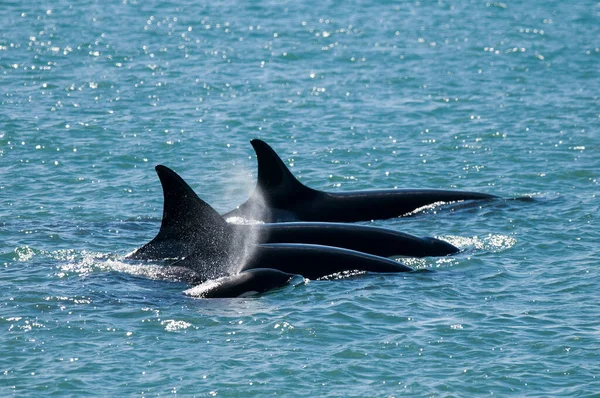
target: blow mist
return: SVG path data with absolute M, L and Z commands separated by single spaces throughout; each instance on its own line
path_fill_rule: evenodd
M 256 250 L 256 245 L 261 239 L 262 229 L 255 227 L 259 224 L 264 224 L 264 220 L 267 215 L 267 208 L 265 199 L 259 189 L 254 188 L 255 184 L 250 177 L 253 175 L 249 172 L 238 174 L 234 177 L 234 183 L 228 186 L 237 191 L 235 192 L 229 192 L 229 197 L 236 197 L 241 186 L 246 193 L 254 189 L 251 195 L 253 198 L 252 205 L 245 210 L 242 216 L 238 216 L 226 217 L 225 220 L 231 227 L 233 239 L 230 244 L 229 251 L 230 255 L 228 260 L 227 269 L 228 274 L 236 274 L 240 272 L 248 261 L 254 254 Z M 243 225 L 245 228 L 237 228 L 236 225 Z
M 260 234 L 266 233 L 264 229 L 257 228 L 257 225 L 265 223 L 262 220 L 265 215 L 266 208 L 264 198 L 257 189 L 253 194 L 254 199 L 252 207 L 247 208 L 246 217 L 230 217 L 225 220 L 233 227 L 233 237 L 230 249 L 230 253 L 235 253 L 235 258 L 231 258 L 229 262 L 228 274 L 236 274 L 240 272 L 249 259 L 251 259 L 255 252 L 257 243 L 263 240 Z M 236 228 L 235 225 L 244 225 L 244 228 Z

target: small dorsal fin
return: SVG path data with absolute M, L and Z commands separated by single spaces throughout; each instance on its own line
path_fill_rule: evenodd
M 131 258 L 143 259 L 178 258 L 185 257 L 198 249 L 209 255 L 226 252 L 231 241 L 232 232 L 231 228 L 221 216 L 209 205 L 198 197 L 192 189 L 177 173 L 165 166 L 159 164 L 155 169 L 162 185 L 164 198 L 163 214 L 160 230 L 155 238 L 132 254 Z
M 259 139 L 252 139 L 251 143 L 256 153 L 258 165 L 257 188 L 266 199 L 274 199 L 278 197 L 287 196 L 291 194 L 298 194 L 314 192 L 314 190 L 302 184 L 290 171 L 274 150 L 266 143 Z

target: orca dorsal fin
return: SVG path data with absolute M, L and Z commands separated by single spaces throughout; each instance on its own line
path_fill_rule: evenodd
M 306 194 L 315 192 L 315 190 L 304 185 L 295 177 L 274 150 L 266 143 L 259 139 L 252 139 L 251 143 L 256 153 L 258 165 L 257 188 L 266 199 L 274 199 L 291 195 Z
M 195 251 L 200 250 L 208 255 L 227 252 L 233 233 L 231 228 L 221 216 L 209 205 L 198 197 L 191 187 L 174 171 L 163 165 L 157 165 L 155 169 L 162 185 L 164 198 L 163 213 L 160 230 L 155 238 L 147 244 L 136 251 L 131 257 L 138 259 L 151 259 L 180 258 L 185 257 Z

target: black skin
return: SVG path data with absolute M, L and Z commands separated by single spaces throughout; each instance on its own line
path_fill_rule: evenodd
M 385 228 L 352 224 L 334 223 L 321 223 L 299 222 L 295 223 L 275 223 L 251 225 L 231 225 L 231 234 L 250 235 L 255 236 L 255 243 L 301 243 L 330 246 L 348 249 L 385 257 L 407 256 L 412 257 L 443 256 L 454 254 L 460 252 L 458 248 L 447 242 L 431 237 L 419 237 Z M 166 240 L 155 239 L 149 244 L 129 255 L 129 259 L 152 260 L 161 260 L 165 258 L 173 258 L 184 257 L 194 250 L 194 246 L 176 237 L 174 239 Z
M 401 263 L 385 258 L 354 251 L 326 246 L 282 243 L 283 244 L 271 244 L 257 245 L 256 251 L 251 256 L 244 266 L 243 270 L 258 268 L 273 268 L 283 272 L 301 275 L 309 279 L 318 279 L 327 276 L 348 271 L 358 271 L 384 273 L 410 272 L 414 269 Z
M 353 271 L 381 273 L 388 273 L 411 272 L 412 268 L 394 260 L 350 250 L 327 246 L 303 244 L 280 243 L 282 244 L 264 244 L 254 245 L 247 258 L 240 260 L 241 256 L 234 258 L 234 262 L 227 262 L 232 258 L 219 258 L 215 261 L 207 261 L 201 251 L 195 252 L 171 265 L 192 270 L 197 274 L 192 283 L 202 283 L 208 280 L 228 276 L 231 268 L 235 268 L 235 264 L 244 262 L 240 272 L 258 268 L 268 268 L 291 274 L 301 275 L 308 279 L 317 279 L 336 274 Z
M 201 298 L 231 298 L 253 294 L 258 294 L 281 287 L 287 284 L 295 275 L 286 273 L 273 269 L 263 269 L 254 269 L 228 276 L 216 281 L 216 284 L 212 284 L 204 289 L 193 289 L 187 294 Z
M 300 243 L 322 245 L 344 248 L 384 257 L 401 256 L 419 257 L 436 256 L 445 256 L 459 252 L 458 248 L 445 241 L 430 237 L 419 237 L 385 228 L 352 224 L 313 222 L 298 222 L 294 223 L 283 223 L 261 224 L 252 226 L 259 235 L 259 243 Z M 236 228 L 243 228 L 246 226 L 239 226 Z
M 305 186 L 296 179 L 273 149 L 267 143 L 255 138 L 251 143 L 257 155 L 258 167 L 257 187 L 248 200 L 237 208 L 223 215 L 225 219 L 236 217 L 261 220 L 265 222 L 279 222 L 300 221 L 351 222 L 384 219 L 406 215 L 422 207 L 442 203 L 470 200 L 486 200 L 497 199 L 497 196 L 483 193 L 465 191 L 426 189 L 393 189 L 338 192 L 328 192 L 316 190 Z

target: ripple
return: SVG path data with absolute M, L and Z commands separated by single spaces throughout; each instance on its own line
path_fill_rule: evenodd
M 3 2 L 0 30 L 0 74 L 3 78 L 0 126 L 0 231 L 3 296 L 0 305 L 4 395 L 88 395 L 101 384 L 103 395 L 152 395 L 259 396 L 291 394 L 317 396 L 425 395 L 592 396 L 597 393 L 598 312 L 597 290 L 598 227 L 598 56 L 596 3 L 531 3 L 363 2 L 344 8 L 328 2 L 204 4 L 187 0 L 171 3 L 128 1 L 100 5 L 88 0 L 76 5 L 59 0 L 55 4 Z M 302 281 L 258 297 L 229 300 L 198 300 L 181 293 L 188 288 L 159 264 L 123 261 L 122 255 L 154 237 L 161 221 L 163 195 L 152 167 L 163 163 L 182 173 L 201 197 L 224 212 L 242 203 L 254 186 L 256 159 L 248 140 L 261 137 L 288 155 L 295 174 L 313 188 L 342 190 L 402 187 L 478 190 L 513 198 L 480 204 L 452 203 L 425 209 L 409 217 L 375 221 L 371 224 L 441 238 L 461 247 L 462 252 L 445 258 L 401 259 L 424 271 L 398 275 L 361 275 L 338 280 Z
M 56 275 L 61 278 L 66 278 L 73 275 L 88 276 L 93 273 L 102 272 L 118 272 L 157 280 L 186 281 L 196 278 L 195 272 L 185 268 L 166 265 L 162 265 L 147 263 L 129 263 L 109 258 L 105 255 L 98 253 L 83 253 L 83 257 L 80 261 L 67 263 L 59 266 L 59 270 Z
M 443 237 L 443 239 L 463 250 L 480 250 L 492 252 L 499 252 L 507 250 L 513 247 L 517 242 L 516 238 L 510 236 L 495 234 L 488 234 L 487 236 L 481 237 L 476 236 L 472 237 L 448 236 Z
M 161 325 L 165 326 L 165 330 L 169 332 L 176 332 L 184 330 L 189 328 L 193 326 L 191 323 L 179 320 L 174 320 L 171 319 L 167 320 L 161 321 Z

